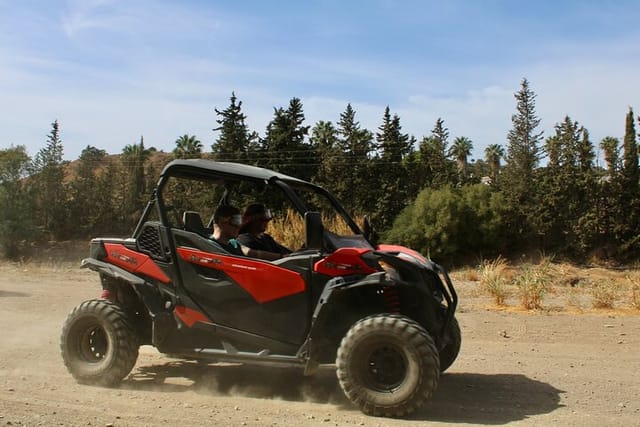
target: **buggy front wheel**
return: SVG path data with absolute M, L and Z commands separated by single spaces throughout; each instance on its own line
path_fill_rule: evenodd
M 440 372 L 438 352 L 433 340 L 427 331 L 415 321 L 400 315 L 379 314 L 365 318 L 355 323 L 344 337 L 338 350 L 336 362 L 337 374 L 341 386 L 346 396 L 366 414 L 378 416 L 397 417 L 407 415 L 419 408 L 430 398 L 437 387 Z
M 461 332 L 459 324 L 455 316 L 450 323 L 448 332 L 447 343 L 440 351 L 440 368 L 441 372 L 445 372 L 454 362 L 458 356 L 461 346 Z

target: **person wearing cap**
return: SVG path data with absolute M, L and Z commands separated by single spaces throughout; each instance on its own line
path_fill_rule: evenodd
M 280 254 L 282 256 L 289 254 L 293 251 L 275 241 L 272 236 L 266 233 L 267 226 L 272 217 L 270 210 L 263 204 L 256 203 L 248 206 L 245 211 L 243 217 L 243 224 L 239 232 L 237 239 L 244 246 L 257 250 Z
M 239 230 L 242 224 L 243 219 L 239 209 L 230 205 L 221 205 L 215 210 L 214 217 L 213 233 L 209 238 L 217 243 L 225 250 L 231 254 L 240 256 L 244 256 L 269 260 L 275 260 L 281 258 L 281 254 L 263 250 L 255 249 L 242 244 L 237 239 Z

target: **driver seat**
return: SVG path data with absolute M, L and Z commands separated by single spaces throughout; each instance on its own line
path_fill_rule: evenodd
M 204 226 L 199 212 L 193 211 L 185 211 L 183 214 L 183 218 L 184 230 L 187 231 L 193 232 L 207 238 L 211 235 L 211 231 Z

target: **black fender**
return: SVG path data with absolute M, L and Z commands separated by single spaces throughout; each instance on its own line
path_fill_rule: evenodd
M 352 312 L 353 319 L 345 318 L 335 319 L 330 308 L 340 302 L 345 293 L 372 288 L 380 289 L 385 286 L 394 286 L 395 282 L 389 280 L 384 272 L 377 272 L 356 280 L 339 276 L 332 279 L 327 282 L 315 306 L 308 335 L 297 356 L 308 361 L 305 371 L 306 376 L 312 374 L 320 363 L 330 363 L 334 361 L 328 357 L 327 348 L 331 349 L 330 353 L 332 357 L 343 334 L 354 322 L 365 315 Z M 368 310 L 379 311 L 369 306 L 361 308 Z
M 405 281 L 397 277 L 390 277 L 386 272 L 382 271 L 359 277 L 335 277 L 327 282 L 314 308 L 308 336 L 297 356 L 307 360 L 305 374 L 312 374 L 319 363 L 333 363 L 336 351 L 343 336 L 354 323 L 369 315 L 384 313 L 395 313 L 402 314 L 418 322 L 431 334 L 439 348 L 443 347 L 447 341 L 445 335 L 454 313 L 457 302 L 457 296 L 446 271 L 435 264 L 430 268 L 416 267 L 396 259 L 396 265 L 402 264 L 416 272 L 415 280 Z
M 88 268 L 99 273 L 103 281 L 103 287 L 105 277 L 115 279 L 109 283 L 122 284 L 128 284 L 146 308 L 149 314 L 152 318 L 164 309 L 164 301 L 157 287 L 143 278 L 135 275 L 127 271 L 122 268 L 109 263 L 92 258 L 84 258 L 81 263 L 81 268 Z
M 119 267 L 112 264 L 97 260 L 93 258 L 86 258 L 81 261 L 81 268 L 88 268 L 101 274 L 102 275 L 126 282 L 132 285 L 142 285 L 146 282 L 141 278 Z

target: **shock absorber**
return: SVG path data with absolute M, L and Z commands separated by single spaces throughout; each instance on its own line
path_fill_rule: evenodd
M 100 275 L 101 283 L 103 289 L 99 297 L 106 300 L 115 301 L 116 296 L 116 292 L 114 292 L 114 288 L 113 284 L 115 280 L 102 274 Z
M 401 310 L 400 296 L 397 287 L 393 286 L 387 286 L 382 289 L 382 294 L 386 311 L 393 314 L 400 314 Z

